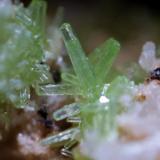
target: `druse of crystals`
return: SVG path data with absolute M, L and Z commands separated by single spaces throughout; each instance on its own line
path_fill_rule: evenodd
M 108 110 L 108 105 L 110 104 L 110 100 L 108 98 L 110 91 L 109 91 L 107 96 L 108 84 L 105 84 L 106 77 L 119 50 L 120 46 L 118 42 L 114 39 L 110 39 L 106 41 L 99 47 L 94 50 L 90 57 L 87 57 L 78 39 L 75 35 L 70 25 L 66 23 L 62 25 L 61 30 L 65 45 L 73 66 L 74 74 L 70 73 L 63 73 L 62 75 L 63 83 L 59 85 L 53 85 L 51 84 L 38 87 L 40 95 L 69 95 L 75 97 L 75 103 L 68 105 L 66 105 L 60 109 L 56 110 L 53 114 L 54 120 L 58 121 L 66 119 L 67 122 L 74 123 L 76 131 L 81 131 L 81 136 L 83 135 L 83 131 L 96 122 L 95 128 L 100 129 L 104 134 L 109 132 L 110 128 L 116 128 L 112 126 L 111 116 L 113 119 L 117 112 L 114 108 Z M 52 145 L 57 144 L 62 145 L 63 138 L 68 137 L 64 135 L 69 132 L 69 138 L 64 140 L 80 141 L 80 135 L 75 137 L 75 133 L 70 132 L 70 130 L 65 131 L 60 133 L 42 140 L 42 144 L 50 144 Z M 105 125 L 101 125 L 105 120 L 109 120 Z M 64 148 L 66 154 L 71 152 Z
M 101 46 L 94 50 L 91 57 L 87 58 L 84 51 L 82 48 L 78 39 L 73 32 L 71 26 L 66 23 L 62 25 L 61 29 L 65 45 L 72 63 L 73 67 L 74 70 L 77 77 L 77 85 L 79 85 L 80 90 L 83 94 L 84 97 L 88 97 L 88 99 L 93 99 L 95 102 L 99 96 L 99 95 L 104 84 L 105 79 L 108 72 L 111 66 L 113 61 L 118 53 L 120 47 L 119 43 L 116 40 L 112 39 L 107 40 L 109 41 L 104 42 Z M 98 64 L 94 66 L 94 60 L 96 59 Z
M 26 101 L 29 97 L 29 87 L 34 85 L 38 83 L 42 83 L 48 80 L 48 67 L 39 64 L 44 56 L 45 49 L 44 45 L 45 39 L 44 29 L 45 21 L 45 15 L 46 5 L 44 1 L 33 1 L 28 8 L 24 8 L 22 4 L 18 4 L 16 5 L 12 4 L 11 0 L 2 0 L 0 3 L 0 28 L 1 32 L 0 41 L 0 101 L 8 101 L 12 103 L 18 107 L 23 107 Z
M 112 120 L 116 121 L 116 136 L 114 133 L 108 134 L 106 133 L 107 136 L 103 136 L 101 130 L 90 126 L 90 128 L 86 128 L 84 132 L 84 137 L 80 145 L 80 152 L 91 159 L 96 160 L 102 160 L 106 159 L 121 160 L 151 160 L 160 158 L 160 153 L 159 137 L 160 133 L 159 129 L 160 123 L 159 119 L 160 111 L 160 103 L 159 105 L 160 97 L 160 85 L 159 80 L 155 79 L 151 79 L 145 82 L 135 85 L 134 83 L 130 82 L 124 84 L 124 81 L 117 81 L 117 85 L 113 85 L 109 99 L 111 102 L 113 99 L 113 106 L 124 109 L 117 114 Z M 144 45 L 142 54 L 139 61 L 141 66 L 148 72 L 154 70 L 159 63 L 159 59 L 156 59 L 155 54 L 155 47 L 153 43 L 149 42 Z M 107 123 L 107 121 L 103 121 L 99 126 Z M 117 88 L 124 88 L 125 92 Z M 110 84 L 114 84 L 114 80 L 113 82 Z M 106 93 L 109 92 L 109 88 Z M 152 63 L 149 62 L 152 61 Z

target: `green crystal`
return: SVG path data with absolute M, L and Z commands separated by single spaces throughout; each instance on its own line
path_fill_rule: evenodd
M 62 25 L 61 29 L 63 36 L 64 42 L 71 60 L 73 65 L 73 67 L 78 78 L 80 85 L 85 92 L 86 92 L 89 90 L 93 90 L 94 93 L 93 87 L 94 88 L 96 85 L 96 78 L 92 69 L 92 67 L 81 46 L 79 41 L 73 32 L 71 26 L 68 24 L 66 23 Z
M 72 116 L 77 115 L 80 111 L 80 105 L 76 103 L 72 103 L 74 104 L 65 105 L 63 108 L 59 109 L 53 113 L 53 118 L 57 121 L 65 119 Z
M 59 85 L 49 84 L 47 85 L 41 85 L 36 87 L 37 91 L 38 94 L 42 96 L 49 95 L 81 95 L 81 93 L 77 90 L 76 92 L 75 87 L 74 89 L 72 85 L 64 85 L 66 84 Z
M 58 134 L 51 136 L 48 137 L 40 141 L 42 142 L 39 142 L 43 145 L 52 145 L 56 146 L 57 145 L 61 145 L 65 143 L 66 141 L 74 139 L 77 134 L 79 133 L 79 129 L 77 128 L 73 128 L 66 130 L 62 132 L 61 132 Z
M 109 71 L 118 53 L 120 49 L 120 45 L 117 41 L 113 39 L 108 39 L 110 40 L 105 41 L 102 45 L 94 50 L 90 55 L 90 61 L 94 64 L 94 69 L 96 76 L 98 80 L 98 84 L 102 84 L 105 83 L 106 78 L 107 74 Z

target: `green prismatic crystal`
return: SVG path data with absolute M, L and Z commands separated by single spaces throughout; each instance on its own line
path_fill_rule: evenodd
M 97 81 L 96 83 L 96 78 L 92 69 L 92 67 L 81 46 L 79 41 L 73 32 L 71 26 L 68 24 L 66 23 L 62 25 L 61 29 L 64 40 L 64 42 L 71 60 L 72 62 L 73 67 L 78 78 L 79 82 L 80 85 L 85 92 L 89 91 L 94 92 L 94 88 L 95 88 Z
M 106 77 L 116 57 L 120 49 L 120 45 L 117 41 L 113 39 L 108 39 L 110 40 L 105 41 L 101 46 L 97 48 L 91 53 L 89 58 L 92 63 L 96 65 L 94 65 L 94 70 L 97 78 L 98 80 L 98 84 L 104 84 L 106 79 Z
M 69 129 L 58 134 L 51 136 L 48 137 L 40 141 L 42 142 L 39 142 L 43 145 L 54 145 L 52 146 L 56 145 L 55 146 L 57 145 L 64 144 L 66 141 L 71 140 L 75 138 L 79 132 L 78 128 L 73 128 Z

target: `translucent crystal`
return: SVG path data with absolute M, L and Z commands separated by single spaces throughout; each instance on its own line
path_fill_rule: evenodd
M 68 142 L 67 142 L 61 150 L 61 154 L 68 157 L 73 158 L 73 154 L 71 150 L 72 150 L 72 149 L 77 143 L 77 141 L 76 140 L 72 140 Z
M 37 87 L 36 89 L 38 94 L 41 95 L 80 95 L 81 93 L 75 90 L 76 89 L 72 87 L 74 86 L 69 85 L 61 84 L 63 85 L 58 85 L 48 84 L 50 85 L 45 85 L 37 86 Z
M 74 104 L 65 105 L 63 108 L 59 109 L 53 113 L 53 118 L 57 121 L 65 119 L 72 116 L 77 115 L 80 111 L 80 105 L 76 103 L 72 103 Z
M 81 118 L 76 116 L 74 117 L 69 117 L 67 118 L 67 122 L 72 123 L 81 123 Z
M 43 145 L 57 145 L 62 143 L 68 140 L 74 139 L 77 134 L 79 133 L 79 129 L 77 128 L 72 128 L 65 131 L 61 132 L 60 133 L 56 135 L 50 136 L 40 141 L 42 142 L 39 142 Z
M 120 49 L 120 45 L 117 41 L 113 39 L 108 39 L 110 40 L 105 41 L 101 46 L 96 48 L 90 55 L 90 61 L 94 64 L 97 64 L 95 65 L 94 65 L 94 69 L 96 76 L 98 80 L 98 84 L 103 84 L 105 82 L 107 73 L 108 73 L 113 63 L 113 62 L 118 54 L 118 53 Z
M 72 152 L 67 149 L 63 148 L 61 149 L 61 153 L 63 156 L 73 158 L 73 156 Z
M 66 81 L 69 85 L 70 84 L 77 86 L 79 85 L 79 80 L 78 79 L 75 75 L 67 73 L 63 73 L 62 76 L 62 78 L 66 84 Z
M 102 104 L 98 102 L 99 103 L 94 103 L 93 105 L 93 103 L 85 105 L 81 108 L 81 113 L 80 111 L 81 119 L 81 128 L 82 134 L 84 134 L 86 130 L 94 129 L 99 131 L 101 133 L 101 137 L 103 135 L 107 135 L 108 131 L 109 129 L 110 131 L 110 127 L 108 119 L 109 118 L 108 115 L 108 111 L 107 106 Z

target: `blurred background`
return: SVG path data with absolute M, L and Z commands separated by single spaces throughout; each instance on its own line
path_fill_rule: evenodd
M 142 45 L 147 41 L 153 41 L 158 45 L 160 41 L 160 6 L 158 5 L 158 1 L 152 0 L 90 0 L 46 0 L 48 4 L 48 9 L 49 21 L 52 20 L 57 10 L 60 6 L 64 8 L 64 22 L 69 22 L 74 28 L 83 46 L 88 53 L 94 48 L 101 43 L 106 39 L 110 37 L 113 37 L 121 42 L 121 52 L 119 62 L 122 63 L 132 59 L 132 61 L 137 59 L 141 51 Z M 28 0 L 22 0 L 27 5 L 30 1 Z

